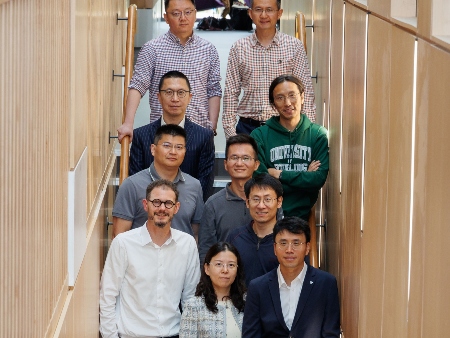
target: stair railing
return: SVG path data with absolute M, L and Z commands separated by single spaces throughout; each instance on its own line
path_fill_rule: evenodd
M 137 9 L 136 5 L 130 5 L 128 9 L 127 30 L 126 46 L 125 65 L 125 69 L 123 99 L 123 105 L 122 124 L 125 120 L 126 112 L 126 104 L 128 93 L 128 88 L 132 75 L 133 71 L 134 57 L 134 43 L 136 30 L 137 14 Z M 119 181 L 120 185 L 128 176 L 129 158 L 130 140 L 130 136 L 125 136 L 121 142 L 120 170 Z

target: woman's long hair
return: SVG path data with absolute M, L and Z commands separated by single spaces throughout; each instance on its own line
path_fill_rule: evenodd
M 239 312 L 243 312 L 245 304 L 244 297 L 246 289 L 244 281 L 244 275 L 242 262 L 238 251 L 233 245 L 227 242 L 218 242 L 209 249 L 205 257 L 204 264 L 209 264 L 212 258 L 221 252 L 226 251 L 232 252 L 237 257 L 237 272 L 236 277 L 230 288 L 230 299 Z M 201 271 L 200 281 L 197 286 L 195 296 L 204 296 L 205 303 L 208 309 L 214 313 L 218 313 L 217 303 L 218 299 L 212 284 L 211 278 L 206 274 L 204 265 Z

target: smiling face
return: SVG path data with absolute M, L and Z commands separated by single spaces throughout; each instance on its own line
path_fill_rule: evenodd
M 159 101 L 162 107 L 163 114 L 171 119 L 177 119 L 181 120 L 184 116 L 188 105 L 193 95 L 189 92 L 189 87 L 185 79 L 181 78 L 166 78 L 163 82 L 161 89 L 162 91 L 158 92 L 157 95 Z M 180 90 L 186 91 L 185 96 L 182 98 L 178 96 L 178 91 Z M 167 90 L 171 90 L 173 93 L 173 95 L 167 95 Z
M 254 185 L 250 191 L 249 197 L 246 202 L 253 220 L 260 225 L 271 224 L 276 222 L 277 210 L 281 208 L 282 202 L 282 197 L 277 197 L 275 190 L 270 187 L 261 187 Z
M 180 203 L 176 201 L 176 195 L 174 191 L 169 188 L 164 186 L 160 186 L 155 188 L 151 191 L 150 196 L 143 200 L 143 205 L 148 215 L 148 222 L 160 228 L 164 228 L 166 225 L 170 225 L 170 223 L 174 216 L 179 210 Z M 166 208 L 164 203 L 161 203 L 160 207 L 155 207 L 151 201 L 154 201 L 157 200 L 164 202 L 171 201 L 174 203 L 174 206 L 170 208 Z
M 233 144 L 229 146 L 227 155 L 228 157 L 224 162 L 225 169 L 230 175 L 232 179 L 242 179 L 246 180 L 250 179 L 254 172 L 259 166 L 259 162 L 257 158 L 257 155 L 250 144 Z M 238 157 L 237 161 L 232 159 Z M 246 159 L 251 158 L 246 161 L 242 159 Z
M 195 7 L 190 0 L 170 0 L 169 5 L 166 9 L 166 13 L 164 13 L 164 18 L 166 22 L 169 26 L 172 33 L 179 38 L 182 39 L 189 37 L 193 32 L 193 27 L 196 20 L 196 14 Z M 180 12 L 184 13 L 181 16 L 177 17 L 172 13 Z M 184 15 L 185 11 L 192 11 L 189 16 Z
M 277 0 L 254 0 L 252 8 L 248 12 L 249 15 L 256 27 L 256 31 L 269 30 L 275 30 L 277 22 L 280 18 L 283 12 L 283 9 L 278 10 L 277 4 Z M 263 13 L 259 11 L 264 10 Z M 269 10 L 268 12 L 265 10 Z
M 164 134 L 158 142 L 158 144 L 151 144 L 151 152 L 154 157 L 154 161 L 156 166 L 160 167 L 171 168 L 178 168 L 181 164 L 183 162 L 186 150 L 185 145 L 185 139 L 181 136 L 175 136 Z M 177 149 L 177 146 L 181 146 L 182 149 Z
M 296 125 L 300 121 L 301 113 L 302 106 L 304 102 L 304 93 L 300 94 L 298 86 L 294 83 L 289 81 L 285 81 L 280 83 L 274 88 L 273 93 L 274 101 L 274 105 L 276 109 L 280 115 L 280 123 L 283 125 L 288 124 L 292 124 Z
M 306 238 L 305 234 L 295 234 L 285 230 L 278 233 L 275 238 L 274 249 L 275 254 L 280 264 L 280 268 L 283 273 L 284 268 L 285 269 L 293 270 L 299 273 L 302 269 L 304 265 L 304 261 L 305 257 L 309 252 L 310 248 L 310 242 L 306 243 Z M 278 243 L 288 243 L 288 245 L 284 248 Z M 293 243 L 302 243 L 297 246 L 293 245 Z
M 236 278 L 238 266 L 237 265 L 237 258 L 235 254 L 230 251 L 226 250 L 227 251 L 220 251 L 217 255 L 213 256 L 209 264 L 204 265 L 205 272 L 210 278 L 213 286 L 217 294 L 219 290 L 221 293 L 228 294 L 232 284 Z M 235 267 L 231 269 L 227 266 L 233 265 L 233 263 Z M 220 267 L 217 266 L 217 263 L 222 263 Z

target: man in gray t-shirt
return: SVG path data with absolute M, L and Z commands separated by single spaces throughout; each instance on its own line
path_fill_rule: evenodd
M 259 161 L 257 155 L 257 144 L 249 135 L 239 134 L 229 138 L 226 144 L 224 166 L 231 178 L 231 182 L 223 189 L 210 197 L 206 202 L 200 225 L 199 236 L 199 248 L 200 262 L 202 263 L 207 252 L 211 246 L 220 241 L 225 241 L 231 231 L 238 227 L 249 223 L 252 218 L 246 206 L 245 198 L 244 185 L 252 176 L 254 172 L 259 166 Z
M 198 227 L 204 207 L 201 186 L 198 180 L 180 170 L 179 167 L 185 156 L 185 130 L 179 126 L 168 124 L 158 128 L 151 149 L 154 161 L 149 168 L 141 171 L 127 178 L 122 184 L 117 194 L 113 209 L 113 235 L 116 236 L 120 233 L 143 225 L 146 221 L 148 216 L 143 206 L 143 201 L 145 197 L 146 187 L 152 182 L 159 179 L 166 179 L 176 184 L 179 194 L 180 210 L 174 215 L 171 227 L 188 233 L 197 237 Z

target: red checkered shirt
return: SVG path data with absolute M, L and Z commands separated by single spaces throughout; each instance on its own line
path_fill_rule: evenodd
M 303 45 L 300 40 L 286 34 L 277 31 L 270 45 L 266 48 L 260 44 L 255 33 L 239 40 L 231 47 L 228 60 L 224 93 L 222 122 L 227 138 L 236 134 L 235 127 L 238 116 L 264 121 L 279 113 L 269 104 L 269 88 L 272 81 L 277 77 L 284 74 L 292 74 L 298 77 L 303 83 L 305 87 L 305 100 L 302 112 L 306 114 L 311 121 L 315 122 L 315 114 L 314 91 L 311 80 L 311 74 L 306 54 Z M 239 103 L 239 97 L 243 89 L 243 97 Z
M 149 102 L 151 110 L 150 117 L 150 123 L 156 121 L 162 114 L 162 108 L 157 97 L 158 87 L 160 79 L 166 72 L 174 70 L 180 71 L 188 77 L 191 87 L 192 99 L 186 110 L 186 116 L 192 121 L 206 128 L 213 128 L 209 119 L 208 99 L 215 96 L 222 97 L 219 56 L 214 45 L 194 34 L 189 39 L 184 46 L 176 36 L 169 31 L 165 34 L 148 42 L 142 47 L 137 60 L 133 76 L 130 83 L 129 88 L 138 90 L 142 96 L 149 90 Z

